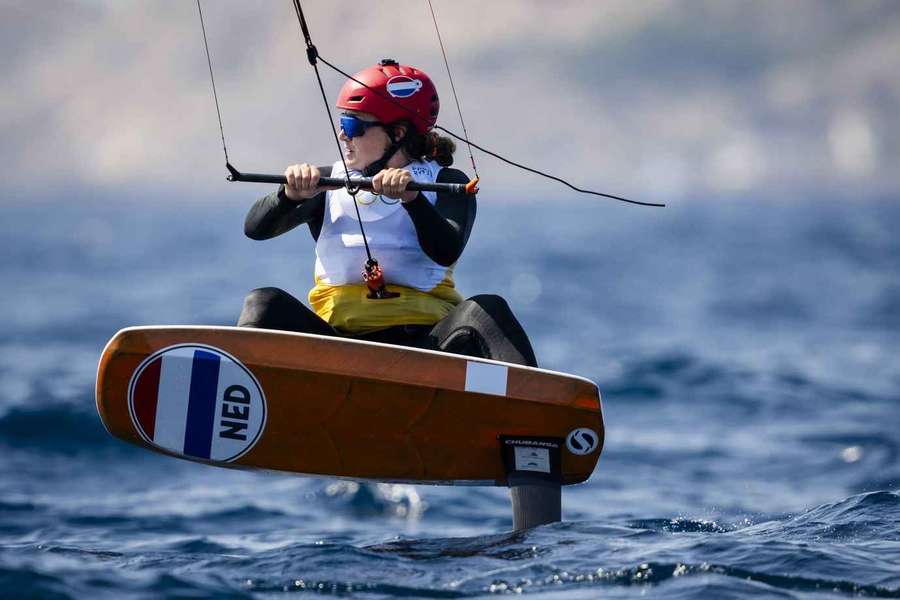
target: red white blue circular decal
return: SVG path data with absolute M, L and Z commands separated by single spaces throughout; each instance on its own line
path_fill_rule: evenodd
M 386 85 L 386 89 L 391 96 L 398 98 L 406 98 L 411 96 L 420 90 L 423 84 L 421 80 L 412 78 L 404 75 L 398 75 L 391 78 Z
M 223 462 L 235 460 L 251 449 L 262 433 L 266 420 L 266 402 L 262 389 L 253 374 L 238 360 L 220 349 L 200 344 L 183 344 L 162 349 L 145 359 L 132 375 L 129 387 L 129 410 L 134 426 L 147 442 L 162 449 L 190 458 Z

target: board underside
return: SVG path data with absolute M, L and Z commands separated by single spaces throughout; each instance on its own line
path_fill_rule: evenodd
M 571 375 L 431 351 L 312 335 L 234 327 L 138 327 L 120 330 L 105 347 L 99 363 L 96 392 L 98 410 L 105 427 L 116 437 L 170 455 L 227 467 L 276 470 L 302 474 L 370 480 L 438 484 L 507 485 L 507 481 L 498 436 L 534 436 L 561 439 L 560 475 L 563 484 L 581 483 L 590 476 L 602 451 L 604 430 L 599 393 L 593 382 Z

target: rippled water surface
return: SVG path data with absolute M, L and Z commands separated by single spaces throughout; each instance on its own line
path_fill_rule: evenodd
M 590 377 L 602 388 L 607 426 L 607 447 L 590 482 L 564 490 L 564 523 L 511 534 L 511 513 L 505 489 L 373 485 L 217 469 L 154 455 L 111 438 L 99 422 L 92 399 L 96 361 L 105 342 L 120 327 L 142 324 L 232 324 L 248 289 L 275 284 L 303 298 L 312 278 L 312 242 L 304 229 L 261 244 L 242 236 L 243 206 L 229 201 L 186 206 L 119 200 L 5 206 L 0 224 L 3 328 L 0 348 L 0 597 L 270 597 L 293 591 L 367 597 L 403 596 L 449 598 L 511 593 L 579 598 L 643 596 L 673 598 L 900 596 L 900 213 L 898 202 L 708 202 L 651 210 L 579 200 L 508 205 L 482 201 L 477 225 L 456 277 L 464 295 L 494 291 L 507 297 L 532 337 L 541 366 Z

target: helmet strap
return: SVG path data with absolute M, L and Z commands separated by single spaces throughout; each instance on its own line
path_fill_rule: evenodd
M 404 144 L 409 134 L 408 127 L 403 137 L 398 141 L 394 141 L 395 128 L 391 125 L 384 125 L 391 141 L 390 145 L 386 149 L 382 156 L 377 160 L 367 166 L 361 173 L 366 177 L 372 177 L 385 168 L 387 164 L 394 155 Z

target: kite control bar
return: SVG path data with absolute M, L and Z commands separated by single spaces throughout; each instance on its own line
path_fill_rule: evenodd
M 407 185 L 407 189 L 413 191 L 422 191 L 445 192 L 456 194 L 475 195 L 478 191 L 478 177 L 465 184 L 457 183 L 424 183 L 412 181 Z M 226 177 L 229 181 L 263 183 L 287 184 L 285 175 L 280 175 L 249 173 L 241 173 L 229 163 L 225 164 L 230 174 Z M 333 177 L 319 177 L 319 187 L 347 187 L 348 179 Z M 372 178 L 349 178 L 351 188 L 358 190 L 372 190 Z

